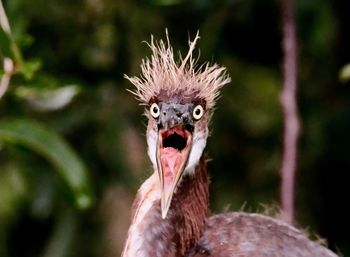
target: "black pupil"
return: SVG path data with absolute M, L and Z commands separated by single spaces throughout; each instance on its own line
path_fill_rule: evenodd
M 158 113 L 158 109 L 155 105 L 153 108 L 153 113 L 156 114 Z
M 195 111 L 195 114 L 198 115 L 201 113 L 200 109 L 198 107 Z

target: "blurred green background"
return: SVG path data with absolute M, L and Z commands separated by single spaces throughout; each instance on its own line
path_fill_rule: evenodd
M 141 59 L 151 54 L 143 40 L 149 41 L 151 33 L 158 39 L 164 38 L 167 27 L 175 51 L 186 52 L 188 39 L 200 31 L 200 60 L 215 62 L 227 67 L 233 82 L 224 88 L 211 124 L 211 136 L 208 142 L 207 152 L 212 160 L 209 164 L 211 179 L 211 205 L 213 212 L 240 209 L 243 204 L 248 211 L 263 211 L 265 207 L 277 205 L 279 200 L 279 169 L 281 158 L 283 123 L 278 97 L 282 82 L 281 22 L 278 1 L 240 0 L 155 0 L 133 1 L 111 0 L 8 0 L 3 2 L 12 30 L 11 37 L 0 31 L 0 58 L 12 57 L 17 67 L 6 94 L 0 99 L 0 256 L 8 257 L 119 256 L 129 221 L 129 210 L 136 191 L 152 169 L 146 155 L 145 132 L 145 121 L 142 108 L 126 89 L 133 87 L 123 78 L 123 74 L 138 75 Z M 350 2 L 346 0 L 300 0 L 295 3 L 299 45 L 299 88 L 298 101 L 302 126 L 296 187 L 296 210 L 298 223 L 315 237 L 327 238 L 331 249 L 350 257 L 350 212 L 348 208 L 350 188 L 347 178 L 350 171 L 350 86 L 349 82 L 350 44 Z

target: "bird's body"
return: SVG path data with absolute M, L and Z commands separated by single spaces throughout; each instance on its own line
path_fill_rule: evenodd
M 143 104 L 148 106 L 146 113 L 148 120 L 147 134 L 148 152 L 155 173 L 140 187 L 133 205 L 131 222 L 122 257 L 183 257 L 202 256 L 225 257 L 317 257 L 335 257 L 336 255 L 318 243 L 310 240 L 300 231 L 282 221 L 261 215 L 240 212 L 215 215 L 208 218 L 208 206 L 209 200 L 208 191 L 209 183 L 205 158 L 203 153 L 208 135 L 208 123 L 220 88 L 230 81 L 223 68 L 217 66 L 203 65 L 200 70 L 195 70 L 192 54 L 197 38 L 189 44 L 190 50 L 186 57 L 178 64 L 174 61 L 173 52 L 169 42 L 167 46 L 161 41 L 158 45 L 152 41 L 150 45 L 153 52 L 152 58 L 143 61 L 141 78 L 127 78 L 137 87 L 134 93 Z
M 280 220 L 259 214 L 240 212 L 234 212 L 211 216 L 206 223 L 201 237 L 191 249 L 186 256 L 189 257 L 313 257 L 335 257 L 338 256 L 326 248 L 319 243 L 311 240 L 301 231 Z
M 204 160 L 193 176 L 184 178 L 174 197 L 166 219 L 162 219 L 161 215 L 159 182 L 157 174 L 153 174 L 143 185 L 140 189 L 133 205 L 132 223 L 125 248 L 124 257 L 209 257 L 336 257 L 336 255 L 327 249 L 318 242 L 314 242 L 308 239 L 305 234 L 284 222 L 264 215 L 241 212 L 219 214 L 208 217 L 208 179 Z

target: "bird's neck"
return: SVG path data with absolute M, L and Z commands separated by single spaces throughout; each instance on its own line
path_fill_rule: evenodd
M 139 190 L 133 205 L 132 223 L 129 229 L 128 236 L 122 257 L 153 257 L 162 256 L 173 257 L 183 256 L 186 251 L 198 240 L 207 217 L 208 211 L 208 179 L 205 158 L 202 156 L 200 161 L 196 168 L 193 175 L 187 175 L 183 177 L 180 185 L 174 195 L 166 218 L 162 220 L 160 206 L 160 194 L 159 183 L 157 174 L 153 174 L 142 186 Z

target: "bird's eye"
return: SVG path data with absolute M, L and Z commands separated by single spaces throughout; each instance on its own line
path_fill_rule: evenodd
M 153 118 L 158 118 L 160 115 L 160 109 L 157 103 L 153 103 L 150 108 L 150 112 Z
M 193 110 L 193 118 L 197 120 L 198 120 L 203 116 L 204 112 L 204 110 L 202 106 L 201 105 L 197 105 Z

